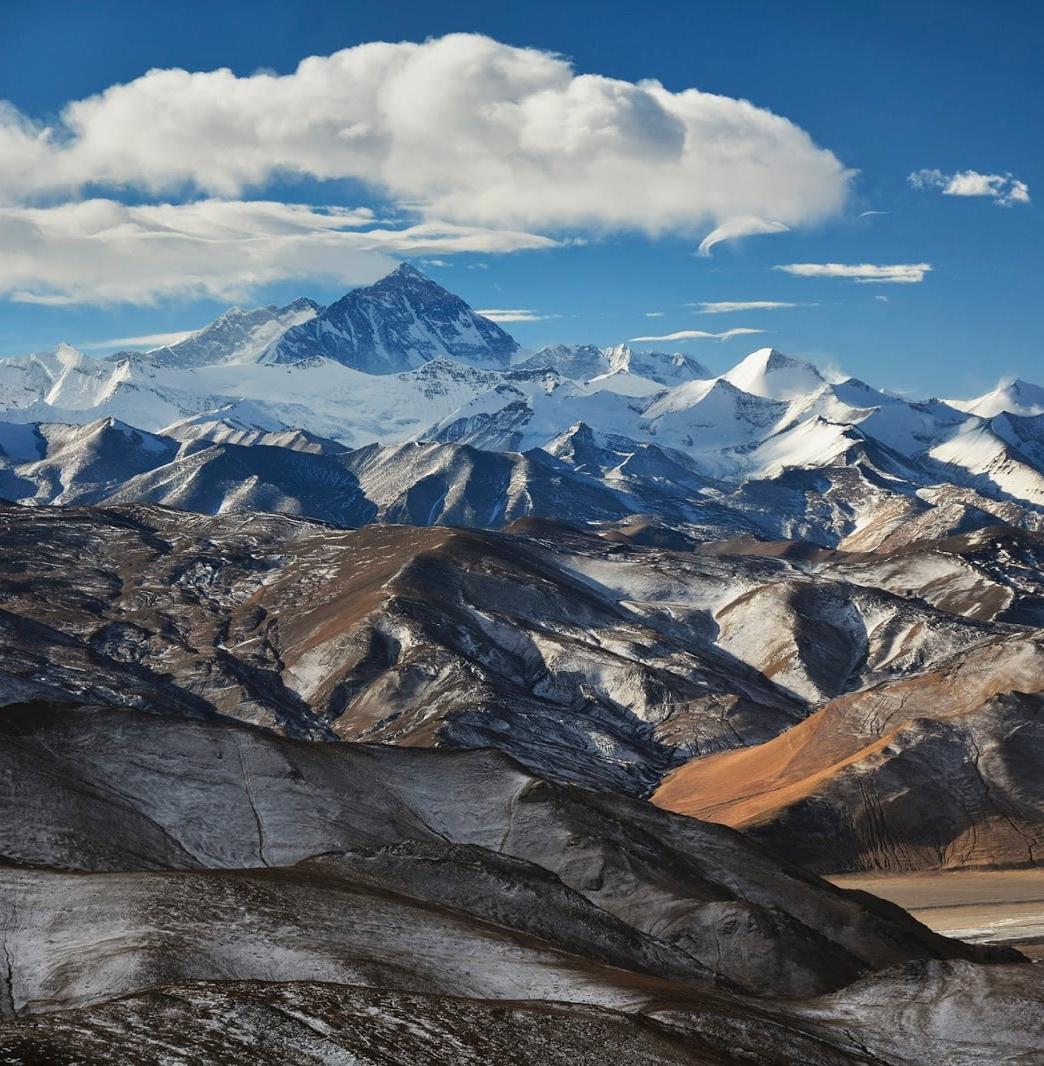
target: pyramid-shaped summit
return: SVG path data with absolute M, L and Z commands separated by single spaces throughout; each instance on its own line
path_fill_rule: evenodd
M 776 400 L 788 400 L 814 392 L 826 384 L 826 380 L 813 364 L 786 356 L 773 348 L 767 347 L 754 351 L 724 375 L 725 380 L 739 389 L 750 394 Z
M 444 357 L 485 368 L 506 368 L 518 347 L 513 338 L 493 322 L 474 312 L 465 302 L 409 264 L 403 264 L 372 285 L 349 292 L 310 321 L 288 330 L 264 355 L 264 362 L 291 363 L 322 356 L 369 374 L 390 374 L 414 369 L 435 358 Z

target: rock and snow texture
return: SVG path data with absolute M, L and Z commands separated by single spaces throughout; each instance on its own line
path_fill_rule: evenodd
M 70 347 L 0 363 L 0 498 L 0 535 L 0 1061 L 327 1062 L 453 1062 L 601 1063 L 607 1042 L 631 1063 L 968 1065 L 1032 1061 L 1042 1042 L 1040 978 L 1012 952 L 964 946 L 933 935 L 890 904 L 836 889 L 760 848 L 827 872 L 1039 864 L 1044 853 L 1044 389 L 1018 381 L 971 402 L 909 401 L 763 348 L 719 377 L 688 356 L 579 345 L 523 352 L 506 333 L 408 266 L 324 309 L 308 302 L 227 314 L 173 347 L 91 360 Z
M 938 469 L 958 469 L 979 488 L 927 484 L 906 458 L 863 435 L 860 429 L 814 417 L 757 441 L 765 424 L 779 417 L 780 402 L 746 395 L 724 381 L 692 383 L 679 410 L 671 408 L 672 392 L 648 408 L 652 440 L 594 430 L 582 417 L 548 438 L 555 421 L 544 419 L 539 437 L 545 446 L 518 451 L 533 434 L 533 410 L 523 398 L 572 387 L 518 370 L 513 383 L 498 388 L 521 399 L 490 415 L 477 403 L 466 419 L 454 419 L 430 434 L 434 440 L 350 448 L 329 437 L 281 420 L 263 401 L 243 400 L 180 418 L 159 433 L 144 432 L 110 416 L 93 423 L 0 422 L 0 497 L 33 504 L 149 501 L 211 514 L 254 509 L 301 515 L 348 527 L 374 521 L 497 528 L 526 515 L 554 517 L 578 524 L 624 522 L 640 514 L 705 541 L 750 533 L 774 539 L 797 537 L 832 546 L 870 548 L 901 538 L 936 537 L 1003 522 L 1031 529 L 1044 527 L 1044 481 L 1031 463 L 1044 457 L 1044 435 L 1026 419 L 996 419 L 959 453 L 966 466 L 957 467 L 953 442 L 932 451 Z M 726 444 L 764 472 L 733 489 L 726 479 L 735 466 L 720 449 Z M 417 395 L 420 371 L 378 379 L 339 367 L 337 372 L 390 383 L 389 394 Z M 705 426 L 701 452 L 683 430 L 694 411 L 719 427 Z M 1016 437 L 1026 442 L 1020 450 L 1005 442 Z M 582 396 L 574 411 L 590 414 Z M 366 397 L 356 393 L 356 407 L 365 409 Z
M 509 335 L 412 267 L 404 266 L 372 286 L 354 291 L 325 309 L 303 299 L 281 308 L 232 309 L 210 326 L 171 348 L 91 359 L 68 347 L 0 363 L 0 436 L 17 437 L 16 423 L 89 424 L 109 417 L 148 433 L 225 445 L 281 447 L 313 455 L 380 444 L 394 469 L 406 442 L 433 442 L 510 455 L 476 463 L 519 467 L 524 452 L 543 472 L 566 436 L 582 425 L 618 463 L 570 463 L 551 477 L 570 501 L 561 515 L 578 522 L 647 514 L 704 539 L 747 530 L 768 537 L 801 537 L 828 546 L 882 544 L 916 518 L 939 535 L 1001 520 L 1036 529 L 1044 518 L 1044 389 L 1017 380 L 973 401 L 909 401 L 764 347 L 718 377 L 690 356 L 616 346 L 560 345 L 525 354 Z M 144 499 L 226 510 L 254 501 L 336 521 L 336 509 L 302 506 L 293 488 L 176 494 L 147 478 Z M 20 501 L 100 500 L 103 484 L 45 483 L 15 455 L 2 455 L 3 495 Z M 495 526 L 523 513 L 545 513 L 524 476 L 512 476 L 496 507 L 477 501 L 455 509 L 469 523 Z M 194 452 L 190 469 L 165 472 L 158 481 L 168 487 L 198 477 Z M 683 479 L 656 475 L 664 462 L 689 471 Z M 147 458 L 128 463 L 132 477 L 146 472 Z M 459 454 L 446 451 L 443 466 L 458 466 Z M 425 516 L 411 507 L 409 521 L 424 523 Z M 390 468 L 383 480 L 394 481 L 404 473 Z M 428 521 L 439 521 L 441 508 L 433 505 Z
M 750 829 L 820 869 L 923 868 L 1036 862 L 1044 841 L 1040 715 L 1044 689 L 1044 542 L 1039 535 L 994 529 L 872 553 L 834 552 L 798 544 L 764 545 L 749 538 L 695 547 L 633 524 L 600 537 L 530 517 L 501 533 L 388 525 L 345 531 L 283 516 L 239 514 L 205 517 L 141 506 L 94 510 L 7 508 L 0 512 L 1 696 L 5 700 L 108 701 L 180 715 L 231 717 L 295 737 L 503 750 L 542 776 L 641 797 L 657 790 L 657 803 Z M 401 507 L 431 506 L 406 492 Z
M 519 368 L 550 368 L 562 377 L 581 382 L 603 380 L 612 375 L 619 375 L 618 382 L 626 375 L 641 383 L 637 387 L 639 392 L 657 391 L 657 387 L 671 387 L 689 381 L 710 378 L 712 373 L 702 364 L 685 354 L 635 350 L 625 344 L 601 349 L 593 345 L 556 345 L 545 347 L 515 364 Z
M 655 796 L 661 806 L 741 827 L 756 839 L 784 847 L 795 859 L 818 869 L 940 869 L 1034 864 L 1044 846 L 1040 754 L 1044 740 L 1040 725 L 1044 703 L 1040 690 L 1044 653 L 1037 641 L 980 648 L 927 673 L 833 700 L 777 742 L 745 749 L 737 758 L 717 756 L 691 763 L 667 779 Z
M 4 966 L 0 1052 L 7 1061 L 44 1061 L 72 1050 L 77 1061 L 214 1062 L 261 1061 L 306 1050 L 305 1061 L 389 1062 L 369 1054 L 390 1038 L 397 1061 L 561 1061 L 564 1049 L 591 1063 L 589 1039 L 609 1040 L 633 1062 L 798 1062 L 826 1066 L 887 1061 L 895 1064 L 1016 1061 L 1039 1041 L 1040 983 L 1017 953 L 966 945 L 937 936 L 889 903 L 842 890 L 781 861 L 729 829 L 670 815 L 643 802 L 549 784 L 494 752 L 457 753 L 290 742 L 230 722 L 198 721 L 103 707 L 55 707 L 38 703 L 9 708 L 0 723 L 1 851 L 17 862 L 0 871 Z M 947 1028 L 945 1003 L 976 1001 L 975 1030 Z M 888 1026 L 886 1013 L 909 1010 L 914 973 L 917 1026 Z
M 307 323 L 323 310 L 320 306 L 307 298 L 301 298 L 283 307 L 270 306 L 251 310 L 231 308 L 208 326 L 176 344 L 150 351 L 148 355 L 151 360 L 166 366 L 188 368 L 226 363 L 251 362 L 290 329 Z M 122 358 L 119 354 L 109 360 Z
M 509 364 L 518 347 L 515 341 L 495 323 L 474 312 L 466 303 L 405 263 L 390 275 L 368 288 L 352 291 L 309 320 L 288 330 L 261 355 L 263 361 L 286 365 L 322 356 L 369 374 L 389 374 L 414 369 L 438 357 L 489 368 L 502 368 Z

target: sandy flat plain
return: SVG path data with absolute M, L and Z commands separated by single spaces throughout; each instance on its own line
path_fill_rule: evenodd
M 1027 870 L 969 871 L 889 875 L 851 874 L 830 876 L 829 880 L 843 888 L 863 890 L 897 903 L 929 927 L 946 935 L 973 942 L 1003 942 L 1016 947 L 1025 954 L 1036 959 L 1044 959 L 1044 869 Z

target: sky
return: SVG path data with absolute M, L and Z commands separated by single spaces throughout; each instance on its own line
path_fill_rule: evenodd
M 63 340 L 98 354 L 199 328 L 228 306 L 282 303 L 304 294 L 325 303 L 407 260 L 500 322 L 527 348 L 556 342 L 634 343 L 690 353 L 717 372 L 764 344 L 917 396 L 967 396 L 1012 375 L 1044 382 L 1043 139 L 1039 133 L 1044 90 L 1044 6 L 1039 3 L 561 3 L 224 3 L 0 2 L 0 356 L 47 349 Z

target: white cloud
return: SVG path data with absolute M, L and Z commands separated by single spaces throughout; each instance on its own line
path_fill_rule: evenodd
M 878 294 L 873 298 L 879 302 L 889 302 L 887 296 L 882 294 Z
M 630 343 L 666 342 L 696 340 L 701 339 L 711 339 L 721 341 L 737 336 L 765 333 L 765 330 L 739 327 L 719 333 L 695 330 L 684 330 L 660 336 L 641 336 L 630 338 Z
M 81 350 L 128 349 L 152 349 L 163 346 L 176 344 L 194 335 L 194 331 L 180 331 L 119 338 L 83 343 L 77 345 Z
M 542 314 L 531 309 L 480 309 L 475 312 L 497 323 L 512 323 L 541 321 L 561 316 Z
M 700 242 L 698 254 L 705 257 L 709 256 L 714 246 L 725 241 L 738 239 L 749 236 L 785 232 L 789 231 L 790 227 L 782 222 L 752 216 L 732 218 L 719 225 Z
M 815 306 L 791 302 L 773 301 L 720 301 L 716 302 L 702 302 L 686 305 L 697 309 L 699 314 L 718 314 L 742 311 L 787 309 L 803 306 Z
M 859 283 L 903 283 L 910 284 L 922 282 L 932 267 L 929 263 L 883 265 L 865 264 L 812 263 L 796 263 L 792 264 L 780 265 L 773 268 L 795 276 L 806 277 L 831 277 L 851 279 Z
M 1018 179 L 1013 179 L 1005 200 L 1005 205 L 1010 205 L 1016 203 L 1030 203 L 1030 198 L 1028 184 Z
M 986 174 L 971 170 L 946 174 L 937 169 L 923 169 L 909 174 L 908 181 L 911 186 L 918 189 L 941 189 L 944 195 L 967 197 L 991 197 L 997 206 L 1012 206 L 1019 203 L 1030 203 L 1029 185 L 1010 174 Z
M 577 74 L 565 59 L 549 52 L 512 47 L 479 35 L 456 34 L 420 43 L 373 43 L 303 60 L 293 74 L 237 76 L 231 71 L 153 70 L 130 82 L 67 104 L 53 126 L 35 125 L 8 105 L 0 114 L 0 187 L 10 202 L 63 192 L 131 188 L 156 196 L 194 192 L 234 199 L 289 172 L 322 180 L 357 179 L 391 202 L 409 206 L 427 220 L 550 232 L 566 229 L 639 230 L 653 235 L 715 228 L 704 247 L 728 237 L 818 223 L 842 210 L 852 173 L 792 122 L 745 101 L 692 89 L 672 93 L 654 80 L 634 83 L 593 74 Z
M 651 311 L 644 313 L 644 317 L 651 318 L 656 318 L 663 317 L 666 313 L 662 311 Z
M 19 302 L 46 304 L 149 302 L 160 298 L 201 296 L 244 301 L 257 286 L 282 279 L 321 278 L 345 285 L 368 283 L 394 267 L 395 257 L 460 252 L 496 253 L 555 246 L 550 238 L 519 232 L 428 221 L 398 229 L 375 225 L 370 211 L 257 201 L 204 200 L 185 204 L 124 205 L 112 200 L 97 199 L 44 208 L 0 207 L 0 292 Z

